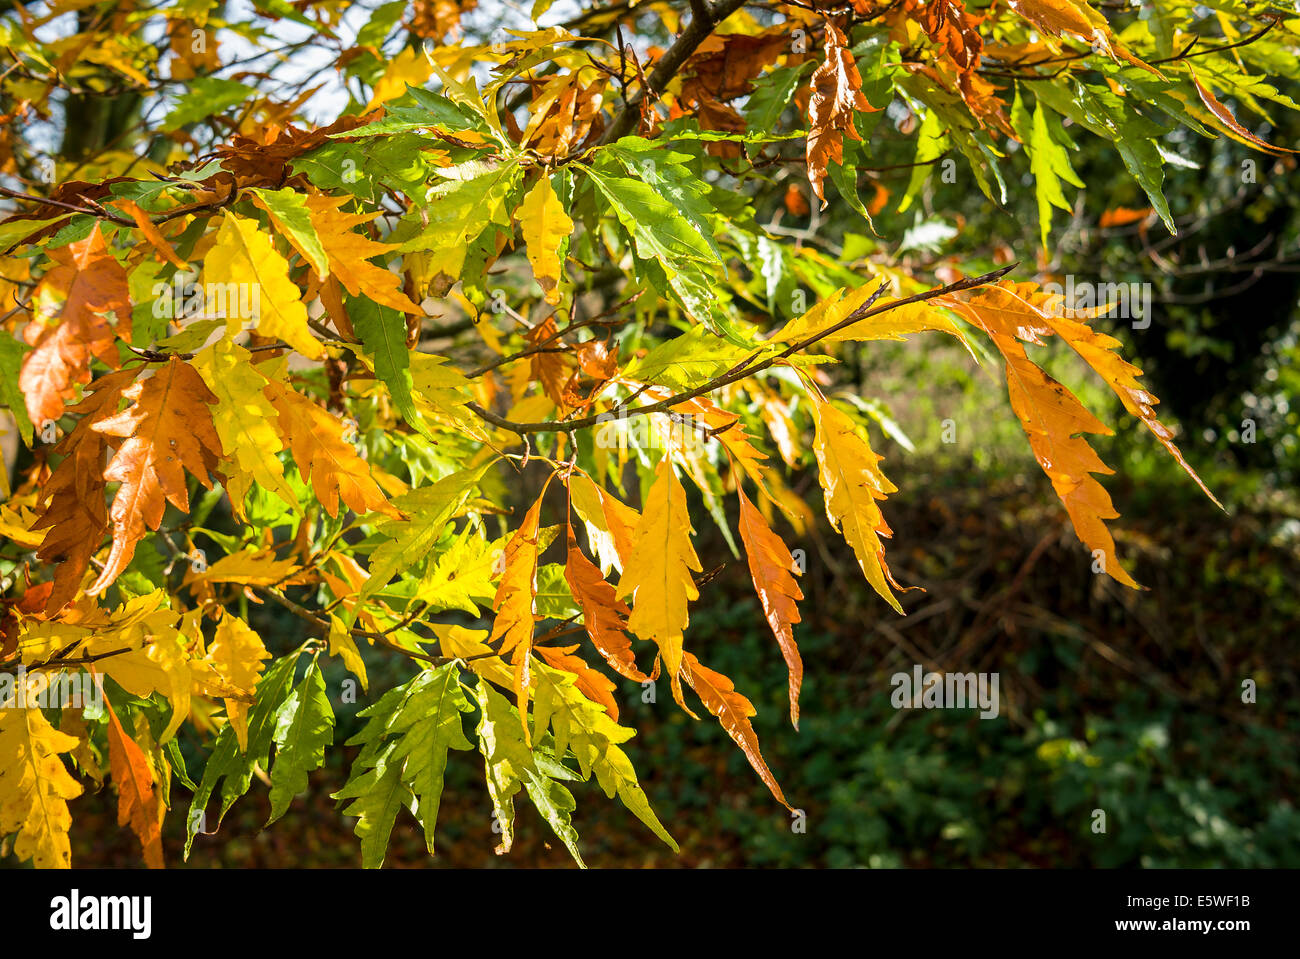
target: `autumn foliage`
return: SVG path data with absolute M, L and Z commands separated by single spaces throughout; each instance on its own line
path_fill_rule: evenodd
M 1089 439 L 1112 431 L 1036 361 L 1032 349 L 1053 340 L 1069 346 L 1199 484 L 1135 367 L 1101 326 L 1107 306 L 1082 313 L 1042 287 L 1031 248 L 1016 262 L 943 263 L 926 276 L 885 238 L 859 258 L 764 224 L 776 206 L 798 222 L 832 208 L 857 216 L 865 233 L 885 205 L 908 209 L 946 154 L 994 204 L 1029 173 L 1047 248 L 1054 209 L 1070 211 L 1075 140 L 1108 140 L 1151 204 L 1125 221 L 1176 229 L 1161 186 L 1170 130 L 1229 137 L 1262 156 L 1287 153 L 1254 130 L 1269 111 L 1296 107 L 1270 83 L 1270 71 L 1295 62 L 1298 21 L 1228 3 L 1203 20 L 1185 0 L 1157 0 L 1150 16 L 1076 0 L 743 5 L 739 0 L 590 4 L 562 19 L 537 0 L 532 28 L 479 37 L 474 3 L 259 3 L 252 22 L 235 23 L 207 0 L 151 5 L 57 1 L 4 13 L 0 156 L 0 407 L 27 450 L 0 489 L 0 834 L 17 860 L 70 866 L 69 825 L 86 782 L 109 780 L 148 866 L 164 865 L 164 818 L 185 817 L 188 853 L 250 789 L 268 789 L 273 820 L 289 814 L 330 750 L 347 750 L 352 773 L 334 799 L 354 824 L 365 866 L 382 865 L 392 829 L 414 816 L 432 854 L 446 764 L 477 762 L 508 853 L 518 802 L 529 802 L 580 864 L 574 794 L 616 797 L 655 837 L 677 848 L 629 758 L 615 684 L 661 684 L 687 714 L 719 721 L 778 804 L 798 806 L 760 751 L 750 698 L 708 664 L 709 642 L 689 629 L 721 557 L 697 551 L 695 533 L 713 523 L 747 571 L 789 678 L 789 718 L 797 728 L 805 664 L 798 647 L 802 568 L 791 551 L 821 510 L 847 543 L 884 616 L 902 615 L 905 590 L 888 565 L 890 475 L 872 445 L 875 421 L 844 395 L 836 370 L 846 343 L 948 336 L 1004 372 L 1009 405 L 1081 542 L 1080 561 L 1135 589 L 1111 530 L 1119 514 L 1100 478 L 1111 472 Z M 51 126 L 88 95 L 136 106 L 113 139 L 87 146 L 78 130 L 42 178 Z M 22 708 L 17 693 L 75 674 L 103 683 L 104 708 Z M 914 136 L 917 158 L 905 192 L 890 194 L 873 175 L 873 137 Z M 257 609 L 269 603 L 295 616 L 297 635 L 258 635 Z M 259 58 L 290 25 L 317 60 Z M 365 664 L 386 655 L 404 663 L 405 682 L 375 689 Z M 336 743 L 336 711 L 359 710 L 361 733 Z M 351 699 L 324 678 L 328 659 L 348 670 Z M 791 486 L 803 472 L 821 487 L 810 503 Z M 177 736 L 191 738 L 203 760 L 186 764 Z

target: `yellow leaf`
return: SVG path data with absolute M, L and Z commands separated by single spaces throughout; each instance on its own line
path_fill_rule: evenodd
M 607 575 L 612 567 L 622 571 L 632 554 L 634 532 L 641 517 L 636 510 L 628 506 L 606 491 L 585 474 L 575 470 L 567 479 L 573 507 L 585 524 L 591 546 L 600 563 L 602 573 Z
M 681 702 L 680 683 L 683 634 L 689 620 L 688 604 L 699 596 L 691 573 L 702 571 L 690 538 L 692 530 L 684 488 L 676 476 L 668 455 L 660 459 L 654 480 L 645 496 L 642 515 L 634 533 L 632 552 L 617 586 L 616 598 L 633 601 L 627 628 L 636 635 L 656 643 L 663 657 L 675 697 Z
M 274 585 L 289 579 L 300 567 L 291 559 L 277 559 L 273 549 L 258 550 L 249 548 L 221 557 L 201 572 L 187 571 L 183 581 L 198 595 L 201 591 L 200 586 L 216 583 L 229 583 L 243 585 Z
M 433 66 L 418 47 L 407 47 L 390 62 L 381 78 L 375 83 L 373 95 L 363 112 L 369 112 L 384 103 L 404 94 L 408 85 L 423 86 L 433 72 Z
M 574 226 L 553 189 L 548 175 L 543 175 L 525 198 L 517 212 L 530 263 L 537 281 L 544 292 L 546 303 L 557 304 L 561 301 L 559 285 L 563 267 L 558 252 L 564 240 L 572 233 Z
M 38 868 L 70 868 L 70 845 L 68 833 L 72 821 L 66 801 L 81 794 L 82 788 L 68 772 L 57 754 L 69 752 L 79 745 L 78 740 L 55 729 L 38 708 L 13 708 L 13 697 L 0 704 L 0 834 L 18 833 L 13 850 L 20 861 L 31 859 Z
M 227 212 L 216 235 L 215 243 L 204 260 L 203 271 L 205 283 L 220 284 L 255 283 L 257 292 L 258 312 L 256 327 L 259 334 L 279 338 L 310 359 L 321 359 L 325 354 L 322 344 L 312 336 L 300 289 L 289 279 L 289 263 L 275 248 L 269 236 L 259 230 L 256 221 Z M 227 329 L 232 333 L 237 331 L 243 317 L 227 317 Z M 237 287 L 226 287 L 228 303 L 232 298 L 228 293 Z
M 259 635 L 238 617 L 228 612 L 224 612 L 217 625 L 213 642 L 209 650 L 209 659 L 225 680 L 252 693 L 264 668 L 264 661 L 271 658 Z M 237 699 L 226 698 L 225 703 L 228 720 L 235 733 L 241 751 L 247 751 L 247 715 L 250 705 Z
M 6 503 L 0 507 L 0 537 L 25 549 L 34 549 L 40 546 L 45 538 L 45 531 L 31 532 L 31 526 L 38 518 L 34 512 L 12 503 Z M 7 473 L 7 467 L 0 463 L 0 473 Z
M 165 743 L 188 716 L 193 675 L 177 624 L 178 614 L 159 604 L 165 600 L 165 594 L 160 590 L 125 604 L 116 612 L 108 627 L 96 631 L 84 644 L 83 651 L 90 656 L 102 657 L 94 665 L 131 694 L 146 698 L 159 691 L 171 704 L 172 714 L 158 742 Z
M 894 581 L 886 565 L 880 537 L 890 537 L 892 533 L 876 502 L 897 489 L 881 472 L 878 465 L 881 459 L 858 432 L 850 418 L 826 401 L 814 397 L 812 406 L 816 431 L 814 449 L 819 465 L 820 480 L 825 493 L 825 509 L 832 526 L 841 531 L 851 547 L 868 582 L 898 613 L 903 610 L 890 588 L 901 589 Z
M 488 630 L 478 630 L 458 625 L 431 622 L 431 627 L 438 639 L 443 656 L 462 659 L 473 672 L 503 688 L 510 688 L 513 683 L 513 673 L 507 665 L 485 642 L 488 636 Z
M 365 665 L 353 638 L 339 618 L 331 614 L 328 638 L 330 655 L 337 655 L 342 659 L 344 664 L 359 680 L 363 691 L 368 691 L 368 678 Z
M 245 520 L 244 503 L 247 493 L 255 485 L 274 493 L 293 508 L 298 503 L 284 476 L 283 468 L 275 454 L 284 446 L 276 430 L 277 414 L 262 390 L 267 380 L 252 366 L 251 353 L 224 337 L 194 356 L 192 364 L 218 400 L 213 419 L 223 450 L 228 451 L 228 459 L 235 467 L 226 484 L 232 509 L 238 519 Z
M 943 331 L 962 338 L 955 324 L 946 316 L 927 302 L 918 302 L 893 309 L 855 322 L 819 341 L 819 346 L 849 341 L 902 340 L 906 335 L 924 331 Z M 875 282 L 850 290 L 842 288 L 817 303 L 803 315 L 790 321 L 771 338 L 772 342 L 791 343 L 801 341 L 831 328 L 843 321 L 866 303 L 879 284 Z M 871 309 L 877 309 L 893 301 L 883 296 Z

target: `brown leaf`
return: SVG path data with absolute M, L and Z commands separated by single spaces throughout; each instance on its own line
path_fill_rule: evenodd
M 809 109 L 809 130 L 806 153 L 809 179 L 815 193 L 825 209 L 824 185 L 828 162 L 841 163 L 843 158 L 843 136 L 847 134 L 853 140 L 862 141 L 853 122 L 854 111 L 873 112 L 873 108 L 861 90 L 861 79 L 844 33 L 829 19 L 826 23 L 825 40 L 826 60 L 812 76 Z
M 36 554 L 41 561 L 55 565 L 53 586 L 45 606 L 46 614 L 52 616 L 75 597 L 92 559 L 108 529 L 108 516 L 104 465 L 110 446 L 109 438 L 94 428 L 96 424 L 116 413 L 123 391 L 132 382 L 138 370 L 133 369 L 115 372 L 99 378 L 90 385 L 86 397 L 69 411 L 82 416 L 75 428 L 54 447 L 53 453 L 64 457 L 40 490 L 39 501 L 43 506 L 42 515 L 31 529 L 49 529 Z
M 975 27 L 979 20 L 970 16 L 961 0 L 932 0 L 923 4 L 918 0 L 910 0 L 905 5 L 909 15 L 918 22 L 939 50 L 946 53 L 955 63 L 960 73 L 967 73 L 977 68 L 984 42 Z

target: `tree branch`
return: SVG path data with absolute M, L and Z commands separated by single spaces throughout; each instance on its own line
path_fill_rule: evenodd
M 692 20 L 670 48 L 661 56 L 647 79 L 647 83 L 630 97 L 611 125 L 602 136 L 599 143 L 604 144 L 616 141 L 630 132 L 648 95 L 655 97 L 665 88 L 685 62 L 711 33 L 716 26 L 744 4 L 746 0 L 719 0 L 711 5 L 707 0 L 691 0 Z
M 1013 263 L 1000 269 L 906 297 L 878 307 L 872 306 L 884 289 L 884 282 L 869 300 L 843 320 L 826 329 L 795 343 L 767 359 L 754 364 L 761 352 L 755 353 L 727 372 L 694 389 L 667 398 L 663 400 L 618 413 L 618 419 L 669 411 L 672 407 L 768 369 L 776 363 L 861 320 L 888 312 L 900 307 L 996 282 L 1019 264 Z M 596 414 L 570 420 L 527 423 L 512 422 L 494 414 L 471 401 L 465 406 L 488 423 L 521 435 L 546 432 L 563 432 L 570 433 L 597 425 L 610 419 L 611 413 Z

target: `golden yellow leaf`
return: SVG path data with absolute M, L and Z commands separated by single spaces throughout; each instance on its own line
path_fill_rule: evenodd
M 395 247 L 375 241 L 357 232 L 352 228 L 370 223 L 378 214 L 350 214 L 339 209 L 348 198 L 313 194 L 306 199 L 309 216 L 329 259 L 331 272 L 353 296 L 364 295 L 377 302 L 403 313 L 424 315 L 422 309 L 400 290 L 401 277 L 369 261 L 373 258 L 391 252 Z
M 245 519 L 245 499 L 248 492 L 255 485 L 274 493 L 290 506 L 297 508 L 297 501 L 284 476 L 283 467 L 275 455 L 284 446 L 276 430 L 277 413 L 263 392 L 266 380 L 252 364 L 252 353 L 223 337 L 194 356 L 192 363 L 217 399 L 213 421 L 223 449 L 227 451 L 227 461 L 234 466 L 226 483 L 232 510 L 239 519 Z
M 688 604 L 699 596 L 691 573 L 702 570 L 690 538 L 693 531 L 687 507 L 685 491 L 675 473 L 669 457 L 664 455 L 659 461 L 654 480 L 644 498 L 643 512 L 634 534 L 632 551 L 616 589 L 617 599 L 633 601 L 628 627 L 635 635 L 654 641 L 661 652 L 676 699 L 681 702 L 680 680 L 684 631 L 689 621 Z
M 55 729 L 38 708 L 17 708 L 16 689 L 7 702 L 0 702 L 0 834 L 18 833 L 13 850 L 19 860 L 32 860 L 37 868 L 67 868 L 71 866 L 68 832 L 72 821 L 66 801 L 81 794 L 82 788 L 68 772 L 58 754 L 70 752 L 80 744 L 78 740 Z
M 264 661 L 271 657 L 258 634 L 238 617 L 226 611 L 218 622 L 209 652 L 209 659 L 225 680 L 251 693 L 255 690 L 256 684 L 264 668 Z M 228 720 L 235 733 L 241 751 L 247 751 L 247 715 L 250 705 L 237 699 L 226 698 L 225 703 Z
M 224 216 L 213 246 L 203 262 L 204 283 L 222 285 L 227 304 L 242 299 L 232 293 L 239 288 L 228 284 L 256 283 L 258 311 L 256 327 L 259 334 L 280 339 L 310 359 L 322 359 L 325 354 L 323 346 L 312 334 L 301 292 L 289 278 L 289 263 L 275 248 L 269 235 L 260 230 L 256 221 L 227 212 Z M 227 328 L 233 334 L 248 317 L 226 316 Z
M 267 380 L 263 391 L 278 414 L 277 429 L 289 442 L 293 457 L 304 477 L 309 477 L 316 496 L 331 517 L 337 516 L 339 498 L 357 513 L 380 511 L 392 516 L 401 515 L 389 503 L 372 476 L 368 465 L 342 437 L 343 425 L 339 420 L 308 398 L 273 380 Z
M 850 418 L 825 400 L 813 398 L 812 407 L 816 431 L 814 449 L 819 466 L 820 480 L 825 493 L 825 509 L 832 526 L 841 531 L 853 550 L 868 582 L 897 612 L 902 613 L 902 607 L 890 588 L 901 589 L 888 571 L 880 538 L 893 535 L 876 502 L 898 490 L 879 469 L 880 458 L 860 434 Z
M 331 614 L 328 638 L 330 655 L 338 655 L 346 667 L 358 678 L 363 691 L 368 691 L 368 678 L 364 662 L 352 636 L 339 618 Z
M 530 263 L 537 281 L 543 290 L 547 303 L 557 304 L 561 301 L 559 285 L 563 267 L 558 252 L 565 239 L 572 233 L 574 224 L 565 211 L 551 184 L 549 176 L 543 174 L 524 199 L 517 212 Z

